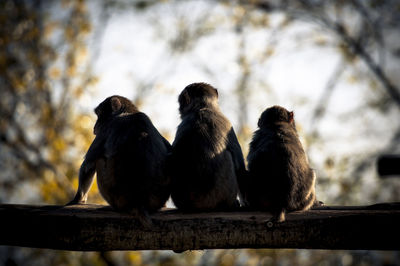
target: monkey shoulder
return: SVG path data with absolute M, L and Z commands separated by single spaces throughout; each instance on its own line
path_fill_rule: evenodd
M 286 158 L 288 158 L 290 150 L 288 149 L 288 145 L 287 141 L 286 136 L 276 129 L 267 128 L 263 128 L 256 131 L 254 135 L 250 144 L 250 148 L 249 153 L 247 158 L 249 163 L 249 167 L 255 164 L 259 164 L 263 165 L 267 162 L 274 164 L 282 161 L 286 161 Z
M 163 152 L 168 151 L 171 149 L 171 145 L 160 133 L 156 128 L 149 117 L 145 114 L 145 113 L 139 112 L 135 114 L 133 114 L 133 119 L 140 125 L 136 129 L 138 132 L 137 137 L 138 135 L 138 140 L 144 140 L 152 143 L 152 147 L 157 149 L 161 149 Z
M 212 109 L 205 108 L 197 111 L 189 113 L 182 118 L 182 121 L 178 127 L 178 131 L 177 134 L 179 139 L 184 136 L 188 137 L 192 135 L 198 138 L 207 138 L 219 136 L 215 133 L 219 133 L 223 132 L 227 134 L 230 127 L 230 124 L 228 120 L 222 116 L 222 114 L 213 111 Z
M 268 150 L 271 147 L 279 145 L 283 142 L 278 132 L 272 130 L 266 129 L 258 129 L 254 134 L 252 140 L 250 144 L 250 149 L 254 152 L 259 152 Z
M 153 149 L 159 149 L 165 153 L 169 148 L 168 143 L 161 135 L 152 123 L 149 117 L 145 114 L 141 112 L 138 112 L 133 114 L 123 115 L 116 118 L 110 126 L 111 127 L 106 138 L 104 147 L 106 157 L 110 157 L 127 150 L 138 149 L 137 145 L 145 145 L 146 149 L 143 150 L 147 152 Z
M 240 148 L 231 147 L 234 152 L 229 150 L 229 143 L 228 139 L 231 128 L 230 122 L 228 125 L 222 123 L 226 123 L 219 113 L 212 109 L 205 108 L 188 114 L 182 117 L 182 121 L 178 128 L 177 133 L 174 141 L 172 145 L 172 158 L 181 158 L 178 160 L 188 160 L 189 164 L 201 160 L 207 160 L 212 159 L 212 162 L 216 164 L 220 163 L 220 160 L 224 160 L 229 156 L 238 162 L 238 168 L 241 161 L 237 158 L 235 153 L 239 154 L 238 149 L 241 152 Z
M 263 140 L 271 145 L 283 146 L 288 145 L 301 145 L 299 139 L 296 129 L 286 123 L 282 124 L 280 124 L 274 125 L 258 131 L 257 132 L 256 136 Z
M 202 110 L 197 114 L 198 118 L 196 127 L 199 131 L 204 133 L 207 138 L 213 139 L 214 142 L 223 139 L 227 141 L 229 133 L 232 129 L 232 126 L 230 122 L 219 110 L 210 109 Z
M 152 122 L 149 117 L 145 114 L 141 112 L 137 112 L 139 113 L 136 113 L 120 117 L 120 121 L 119 122 L 123 130 L 126 130 L 125 134 L 132 134 L 130 137 L 135 136 L 140 139 L 147 136 L 154 137 L 160 137 L 160 135 L 158 134 L 153 134 L 156 132 L 158 133 L 158 131 L 154 126 Z
M 226 124 L 230 126 L 230 122 L 229 121 L 224 115 L 224 114 L 217 109 L 211 108 L 203 108 L 198 111 L 193 113 L 195 120 L 204 123 L 217 123 L 220 125 L 224 125 Z

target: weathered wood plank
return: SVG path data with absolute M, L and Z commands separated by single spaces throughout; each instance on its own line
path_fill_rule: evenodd
M 152 215 L 154 226 L 150 229 L 144 229 L 131 215 L 114 212 L 109 207 L 97 205 L 59 206 L 0 205 L 0 245 L 8 245 L 43 248 L 86 251 L 125 250 L 145 250 L 168 249 L 181 251 L 186 250 L 240 248 L 291 248 L 314 249 L 357 249 L 400 250 L 400 203 L 392 203 L 358 207 L 328 206 L 305 212 L 295 212 L 287 215 L 287 221 L 267 227 L 267 220 L 272 216 L 268 213 L 256 212 L 227 212 L 183 214 L 175 210 L 164 210 Z

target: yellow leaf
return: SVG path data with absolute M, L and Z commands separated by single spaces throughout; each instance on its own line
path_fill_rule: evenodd
M 268 57 L 272 56 L 275 52 L 275 51 L 272 47 L 268 47 L 265 52 L 265 56 Z
M 140 252 L 136 251 L 131 251 L 126 253 L 126 258 L 129 262 L 129 264 L 136 265 L 141 265 L 142 263 L 142 257 Z
M 55 139 L 53 144 L 54 146 L 54 150 L 55 148 L 56 152 L 61 152 L 65 150 L 67 145 L 66 145 L 65 141 L 66 140 L 60 137 L 59 137 Z
M 61 74 L 61 70 L 60 69 L 56 67 L 52 67 L 49 72 L 49 74 L 50 78 L 54 79 L 58 79 L 59 78 Z
M 49 22 L 51 23 L 47 23 L 44 28 L 44 34 L 45 38 L 49 38 L 50 36 L 58 26 L 58 22 Z
M 70 78 L 71 77 L 76 75 L 76 68 L 75 66 L 71 66 L 70 67 L 69 66 L 67 70 L 67 74 Z
M 77 64 L 83 63 L 86 59 L 88 54 L 87 49 L 86 47 L 80 47 L 77 51 L 75 57 L 76 57 L 75 60 Z

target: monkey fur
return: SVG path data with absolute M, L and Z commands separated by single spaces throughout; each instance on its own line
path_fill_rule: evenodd
M 162 137 L 151 121 L 144 113 L 140 112 L 132 102 L 121 96 L 111 96 L 104 100 L 94 111 L 98 118 L 94 127 L 95 138 L 88 150 L 79 172 L 79 186 L 75 197 L 69 204 L 86 203 L 88 192 L 92 184 L 95 171 L 97 175 L 97 181 L 100 193 L 107 202 L 117 211 L 128 212 L 138 217 L 142 223 L 149 225 L 151 221 L 148 216 L 148 212 L 153 212 L 163 207 L 170 195 L 170 179 L 166 174 L 166 158 L 171 146 L 166 139 Z
M 205 83 L 194 83 L 187 86 L 181 93 L 178 99 L 181 122 L 177 129 L 176 136 L 172 146 L 172 151 L 169 160 L 172 184 L 171 197 L 176 207 L 184 211 L 199 211 L 232 210 L 239 207 L 238 197 L 238 180 L 246 172 L 243 155 L 235 133 L 230 122 L 221 112 L 218 105 L 218 91 L 210 85 Z
M 294 120 L 294 114 L 282 107 L 278 106 L 274 106 L 265 110 L 259 119 L 258 124 L 259 129 L 254 134 L 250 146 L 249 153 L 247 158 L 249 171 L 246 183 L 241 186 L 241 190 L 244 197 L 244 200 L 250 209 L 271 211 L 274 215 L 272 220 L 280 222 L 285 221 L 285 212 L 300 210 L 306 210 L 315 205 L 321 204 L 316 200 L 315 189 L 315 172 L 310 168 L 307 157 L 298 136 Z

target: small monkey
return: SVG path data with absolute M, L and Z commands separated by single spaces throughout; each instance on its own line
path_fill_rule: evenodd
M 172 183 L 171 197 L 176 207 L 184 211 L 198 211 L 231 210 L 240 206 L 237 200 L 238 192 L 238 179 L 242 177 L 245 171 L 245 167 L 243 155 L 235 133 L 230 122 L 221 112 L 218 105 L 218 91 L 210 85 L 205 83 L 194 83 L 186 87 L 178 97 L 180 115 L 182 120 L 177 130 L 175 139 L 172 145 L 172 152 L 169 160 Z
M 166 164 L 166 157 L 171 147 L 167 140 L 163 138 L 147 116 L 138 110 L 132 102 L 121 96 L 111 96 L 106 99 L 95 108 L 97 119 L 94 129 L 95 138 L 88 150 L 79 172 L 79 186 L 75 197 L 69 204 L 86 203 L 88 193 L 96 171 L 99 190 L 104 199 L 116 210 L 130 213 L 137 216 L 144 225 L 148 225 L 152 222 L 146 213 L 153 212 L 163 207 L 170 194 L 170 178 L 165 174 Z
M 310 168 L 307 157 L 298 136 L 295 124 L 293 113 L 280 106 L 274 106 L 265 110 L 259 119 L 258 124 L 259 129 L 254 134 L 250 146 L 248 157 L 248 175 L 247 182 L 241 188 L 246 203 L 252 209 L 271 211 L 274 215 L 273 220 L 280 222 L 285 221 L 285 212 L 310 209 L 314 205 L 321 204 L 316 200 L 315 191 L 315 172 Z

